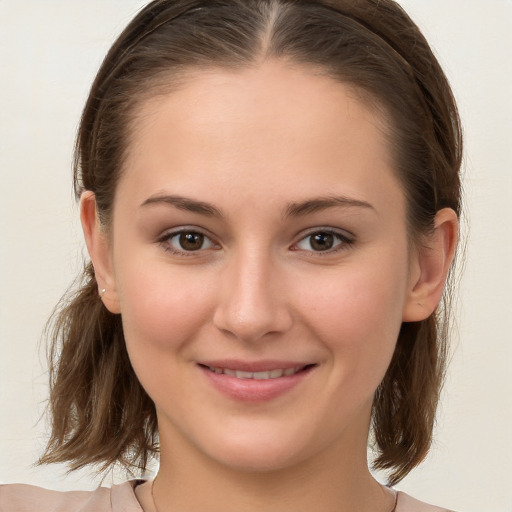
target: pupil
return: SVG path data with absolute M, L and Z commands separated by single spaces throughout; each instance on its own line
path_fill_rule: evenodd
M 334 243 L 334 238 L 332 234 L 326 233 L 317 233 L 311 237 L 311 247 L 315 250 L 319 251 L 323 251 L 328 250 L 332 248 Z
M 180 236 L 179 241 L 182 248 L 189 251 L 193 251 L 201 249 L 204 240 L 204 236 L 199 233 L 182 233 Z

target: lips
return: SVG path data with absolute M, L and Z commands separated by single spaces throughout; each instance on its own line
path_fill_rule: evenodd
M 198 365 L 210 384 L 218 391 L 232 399 L 245 402 L 259 402 L 271 400 L 291 390 L 306 378 L 316 366 L 316 364 L 287 361 L 270 361 L 250 362 L 225 360 L 223 361 L 214 361 L 202 362 Z
M 305 366 L 301 366 L 288 368 L 281 368 L 272 370 L 264 371 L 252 372 L 219 367 L 208 366 L 209 370 L 214 373 L 227 375 L 241 379 L 248 379 L 265 380 L 291 376 L 297 373 L 305 368 Z

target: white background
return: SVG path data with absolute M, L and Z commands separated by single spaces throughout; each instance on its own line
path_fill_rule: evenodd
M 64 478 L 62 467 L 31 468 L 45 443 L 45 422 L 40 420 L 47 391 L 43 349 L 39 345 L 42 328 L 52 309 L 81 266 L 83 251 L 76 209 L 71 194 L 71 153 L 78 120 L 90 84 L 106 50 L 143 2 L 136 0 L 0 0 L 0 480 L 7 482 L 23 481 L 59 489 L 90 488 L 96 484 L 82 473 Z M 468 231 L 465 275 L 461 284 L 457 334 L 454 339 L 454 355 L 442 402 L 435 443 L 427 461 L 398 486 L 416 497 L 464 512 L 512 512 L 512 334 L 512 85 L 512 0 L 400 0 L 402 4 L 425 32 L 452 82 L 465 126 L 466 146 L 465 188 Z

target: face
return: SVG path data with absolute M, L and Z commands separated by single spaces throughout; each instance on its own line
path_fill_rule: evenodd
M 172 445 L 232 467 L 260 470 L 285 467 L 341 449 L 365 450 L 373 394 L 389 365 L 415 280 L 415 265 L 408 250 L 404 197 L 394 172 L 380 117 L 367 108 L 348 87 L 310 70 L 269 61 L 258 68 L 235 72 L 211 71 L 195 75 L 182 89 L 143 103 L 138 114 L 124 171 L 117 190 L 104 270 L 111 310 L 121 312 L 128 351 L 139 380 L 157 406 L 162 452 Z

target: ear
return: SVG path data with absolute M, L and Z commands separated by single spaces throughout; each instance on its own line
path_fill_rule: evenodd
M 419 247 L 411 262 L 411 276 L 409 293 L 404 307 L 402 321 L 407 322 L 421 321 L 429 317 L 435 310 L 441 299 L 449 269 L 454 256 L 458 238 L 458 219 L 456 214 L 452 209 L 446 208 L 441 210 L 436 214 L 433 233 L 429 235 L 425 245 Z
M 111 251 L 107 233 L 102 229 L 97 212 L 96 202 L 94 193 L 90 191 L 86 191 L 82 193 L 80 201 L 80 217 L 86 244 L 94 269 L 97 283 L 99 288 L 98 292 L 104 304 L 111 313 L 120 314 L 120 308 L 113 269 Z M 105 292 L 101 293 L 104 288 Z

